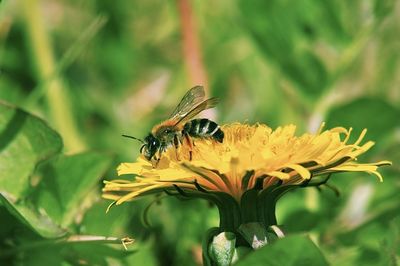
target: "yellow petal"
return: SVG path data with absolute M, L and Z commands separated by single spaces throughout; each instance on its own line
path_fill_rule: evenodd
M 290 164 L 286 166 L 296 171 L 303 179 L 310 179 L 311 175 L 311 173 L 304 167 L 300 165 L 296 164 Z

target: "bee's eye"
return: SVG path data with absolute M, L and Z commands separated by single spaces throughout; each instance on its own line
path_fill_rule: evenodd
M 168 134 L 172 132 L 171 129 L 165 129 L 165 133 Z

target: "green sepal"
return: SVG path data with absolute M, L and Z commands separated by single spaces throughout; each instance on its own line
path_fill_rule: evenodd
M 276 205 L 278 199 L 286 193 L 291 190 L 300 187 L 297 185 L 292 185 L 280 186 L 278 183 L 276 186 L 272 186 L 266 189 L 260 193 L 258 199 L 258 203 L 261 208 L 260 208 L 262 220 L 266 226 L 275 225 L 277 224 L 276 217 L 275 213 Z
M 259 212 L 258 200 L 257 200 L 259 192 L 259 190 L 253 189 L 247 191 L 242 195 L 240 203 L 241 213 L 241 223 L 247 223 L 260 221 Z
M 267 231 L 265 227 L 262 223 L 254 222 L 250 222 L 252 223 L 247 223 L 243 224 L 239 227 L 238 231 L 253 249 L 257 249 L 262 247 L 268 243 Z

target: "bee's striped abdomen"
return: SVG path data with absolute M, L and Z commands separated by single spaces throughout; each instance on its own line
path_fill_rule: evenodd
M 217 123 L 214 122 L 210 120 L 206 119 L 202 118 L 204 119 L 196 119 L 189 121 L 184 125 L 183 132 L 185 134 L 187 134 L 192 137 L 203 138 L 212 138 L 219 142 L 223 143 L 224 133 L 220 128 Z

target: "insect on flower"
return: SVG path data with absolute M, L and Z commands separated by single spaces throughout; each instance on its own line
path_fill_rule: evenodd
M 150 133 L 143 140 L 127 135 L 122 135 L 125 137 L 132 138 L 141 141 L 143 144 L 140 151 L 147 160 L 151 161 L 155 158 L 157 166 L 163 152 L 165 152 L 168 148 L 174 146 L 176 150 L 185 140 L 190 147 L 189 154 L 189 158 L 192 158 L 192 149 L 193 143 L 190 137 L 203 139 L 207 138 L 222 143 L 224 138 L 224 133 L 220 128 L 218 124 L 206 118 L 196 119 L 192 119 L 197 115 L 204 110 L 212 108 L 218 103 L 218 99 L 213 97 L 214 98 L 205 99 L 205 92 L 203 86 L 195 86 L 186 93 L 168 119 L 153 127 Z

